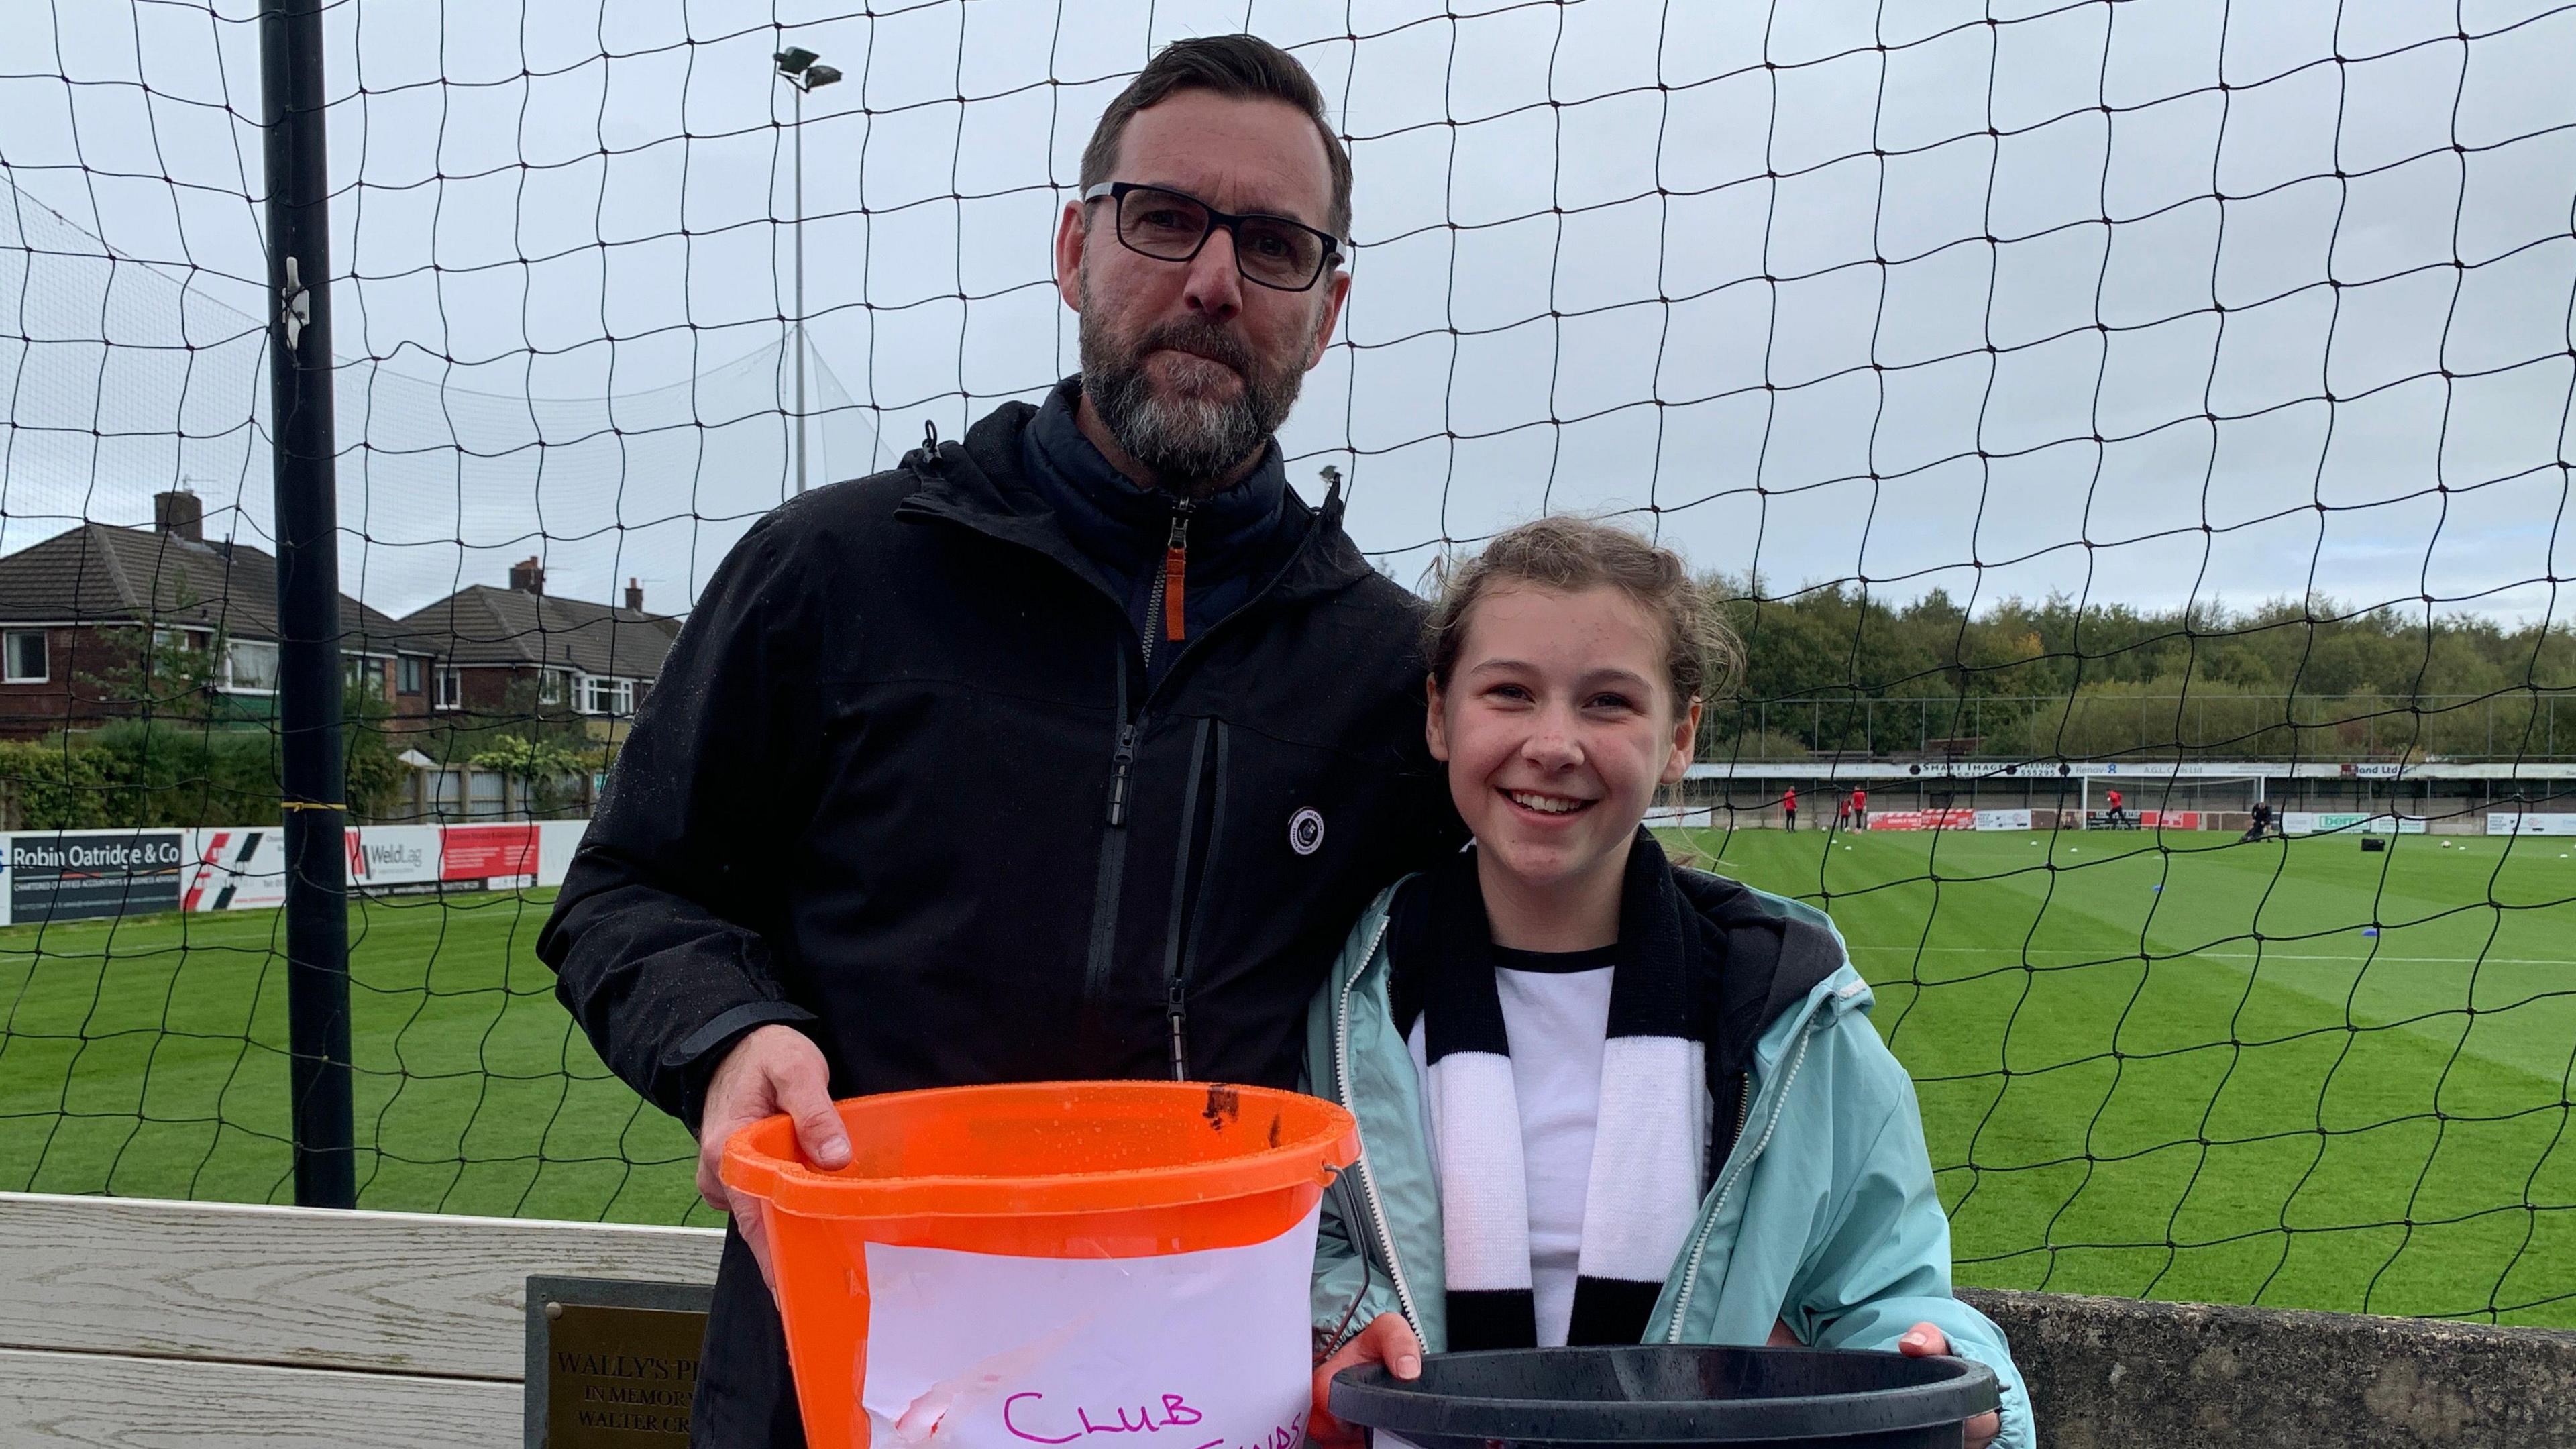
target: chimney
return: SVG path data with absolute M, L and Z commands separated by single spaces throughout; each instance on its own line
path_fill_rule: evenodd
M 637 578 L 631 576 L 625 588 L 625 608 L 632 612 L 643 612 L 644 593 Z
M 156 531 L 193 541 L 202 541 L 203 504 L 193 492 L 181 489 L 159 492 L 154 495 L 154 524 Z
M 509 567 L 508 586 L 511 591 L 543 596 L 545 573 L 536 556 L 531 557 Z

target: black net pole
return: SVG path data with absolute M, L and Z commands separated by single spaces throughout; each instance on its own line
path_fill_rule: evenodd
M 342 678 L 336 520 L 322 0 L 262 0 L 262 56 L 271 316 L 270 337 L 279 636 L 278 723 L 280 732 L 296 1202 L 306 1206 L 355 1206 L 342 749 Z

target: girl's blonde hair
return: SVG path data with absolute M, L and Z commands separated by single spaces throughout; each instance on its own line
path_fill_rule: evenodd
M 1731 688 L 1743 665 L 1743 648 L 1733 632 L 1717 616 L 1680 556 L 1627 529 L 1577 517 L 1557 515 L 1522 524 L 1493 538 L 1476 558 L 1441 572 L 1440 596 L 1425 626 L 1424 643 L 1431 674 L 1444 691 L 1449 685 L 1475 604 L 1492 589 L 1518 582 L 1566 594 L 1604 585 L 1619 589 L 1662 625 L 1666 638 L 1666 671 L 1678 712 Z

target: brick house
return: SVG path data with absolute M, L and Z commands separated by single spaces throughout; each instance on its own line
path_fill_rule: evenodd
M 641 586 L 630 579 L 623 607 L 545 594 L 545 572 L 535 557 L 510 566 L 508 588 L 474 584 L 405 617 L 399 624 L 418 649 L 440 656 L 432 702 L 433 711 L 468 721 L 526 715 L 530 710 L 579 715 L 593 740 L 621 741 L 631 718 L 650 690 L 681 625 L 679 619 L 645 612 Z
M 95 727 L 142 712 L 136 700 L 112 698 L 114 681 L 136 677 L 145 637 L 189 649 L 213 651 L 211 714 L 218 721 L 256 725 L 274 717 L 278 662 L 276 557 L 247 543 L 203 539 L 203 503 L 190 491 L 158 493 L 152 529 L 88 522 L 0 558 L 0 738 L 35 738 L 56 730 Z M 376 691 L 400 718 L 428 716 L 436 660 L 390 617 L 344 595 L 340 598 L 343 653 L 349 678 Z

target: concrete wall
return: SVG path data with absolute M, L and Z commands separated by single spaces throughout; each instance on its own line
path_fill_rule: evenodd
M 2032 1388 L 2043 1449 L 2469 1449 L 2554 1449 L 2576 1445 L 2576 1333 L 2382 1317 L 2182 1304 L 1964 1288 L 1959 1294 L 2003 1326 Z

